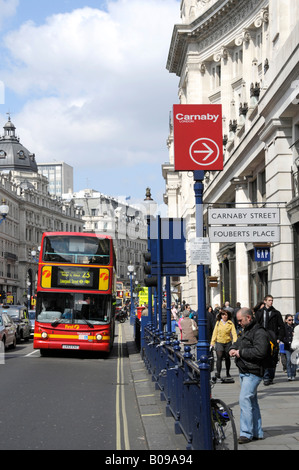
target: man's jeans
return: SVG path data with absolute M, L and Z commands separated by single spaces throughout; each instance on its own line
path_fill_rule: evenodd
M 241 388 L 239 400 L 241 413 L 240 416 L 240 436 L 243 436 L 252 439 L 253 437 L 258 438 L 263 438 L 263 433 L 262 426 L 260 409 L 258 404 L 257 395 L 257 389 L 263 378 L 257 376 L 253 374 L 240 374 L 240 380 Z

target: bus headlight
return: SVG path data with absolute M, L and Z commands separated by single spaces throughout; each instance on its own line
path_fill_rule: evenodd
M 46 333 L 44 330 L 44 333 L 43 331 L 41 335 L 42 339 L 47 339 L 48 337 L 47 331 Z
M 103 336 L 101 334 L 97 334 L 96 337 L 97 340 L 100 341 L 102 340 Z

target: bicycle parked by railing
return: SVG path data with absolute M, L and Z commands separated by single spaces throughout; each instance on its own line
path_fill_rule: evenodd
M 238 450 L 238 440 L 236 427 L 232 411 L 222 400 L 211 397 L 211 408 L 212 430 L 212 436 L 213 446 L 214 450 Z M 212 389 L 215 383 L 211 382 Z

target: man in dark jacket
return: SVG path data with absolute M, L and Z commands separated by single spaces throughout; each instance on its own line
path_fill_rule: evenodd
M 243 331 L 237 342 L 232 345 L 229 352 L 231 357 L 235 357 L 238 369 L 239 367 L 241 388 L 239 401 L 241 413 L 240 416 L 240 434 L 239 443 L 244 444 L 259 439 L 263 439 L 263 435 L 261 415 L 257 397 L 257 389 L 262 380 L 265 364 L 269 356 L 269 337 L 266 331 L 253 317 L 252 311 L 248 308 L 242 308 L 237 313 L 237 320 L 243 329 Z
M 256 312 L 255 317 L 257 322 L 261 325 L 271 334 L 273 341 L 276 347 L 272 359 L 272 364 L 270 364 L 270 367 L 266 368 L 264 376 L 264 385 L 268 385 L 272 384 L 275 376 L 275 371 L 278 360 L 279 344 L 280 341 L 283 341 L 285 334 L 285 328 L 283 319 L 281 313 L 273 307 L 273 298 L 271 295 L 267 295 L 264 299 L 264 307 Z

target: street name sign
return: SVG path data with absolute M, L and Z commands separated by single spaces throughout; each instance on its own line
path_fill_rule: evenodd
M 203 105 L 187 104 L 185 105 L 174 105 L 173 110 L 174 136 L 174 149 L 175 171 L 218 170 L 223 170 L 223 144 L 222 121 L 222 106 L 217 104 Z
M 210 265 L 211 263 L 211 254 L 210 243 L 209 238 L 205 237 L 198 237 L 193 239 L 189 241 L 190 253 L 190 264 L 193 265 Z
M 220 243 L 229 242 L 241 243 L 254 242 L 263 243 L 280 242 L 280 226 L 238 226 L 234 227 L 230 226 L 224 226 L 220 227 L 213 226 L 209 228 L 209 236 L 210 242 L 216 242 Z
M 208 221 L 209 225 L 220 225 L 255 224 L 280 224 L 280 212 L 279 208 L 247 208 L 243 209 L 239 208 L 231 209 L 216 209 L 210 208 L 208 211 Z

